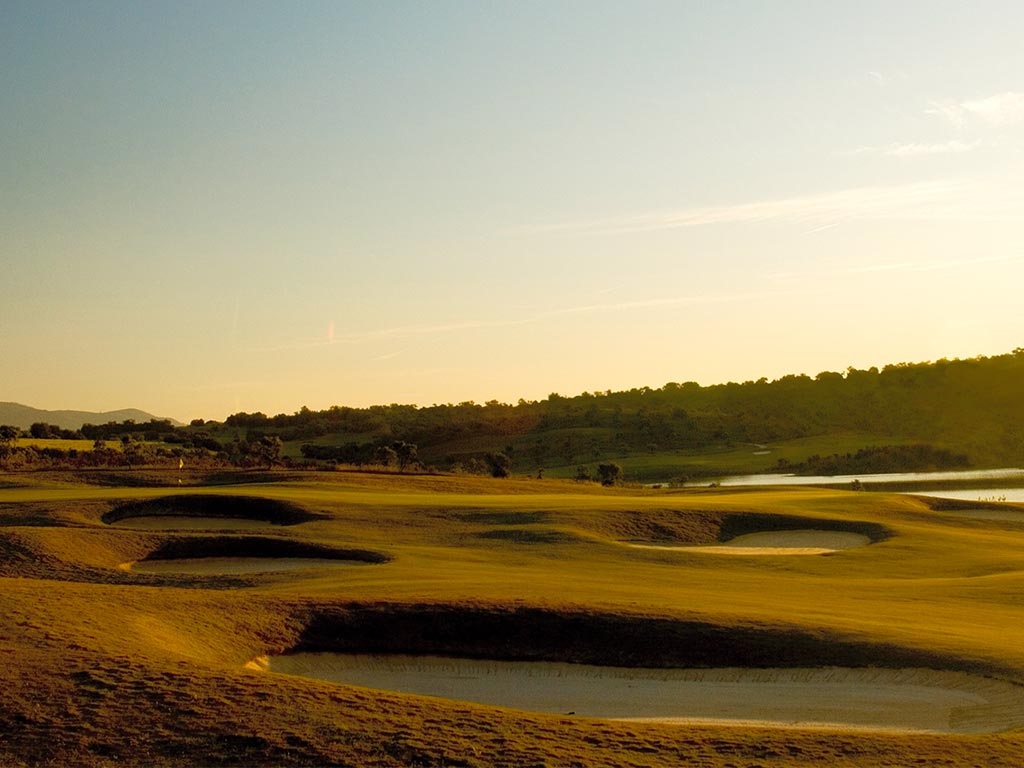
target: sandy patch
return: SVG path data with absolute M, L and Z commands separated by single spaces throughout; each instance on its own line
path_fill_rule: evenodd
M 231 575 L 235 575 L 352 565 L 352 561 L 320 558 L 254 558 L 210 557 L 208 558 L 192 558 L 145 560 L 120 564 L 119 569 L 138 573 L 155 574 Z
M 981 733 L 1005 730 L 1024 724 L 1024 687 L 963 673 L 916 669 L 900 670 L 827 668 L 797 669 L 764 669 L 652 670 L 534 662 L 503 662 L 427 657 L 344 654 L 299 654 L 255 659 L 246 667 L 395 692 L 431 696 L 532 711 L 600 718 L 683 724 L 704 723 L 959 733 Z
M 266 521 L 243 518 L 199 517 L 162 515 L 153 515 L 127 518 L 107 524 L 113 527 L 140 530 L 177 530 L 181 529 L 198 530 L 245 530 L 266 528 L 274 524 Z
M 783 555 L 820 555 L 868 545 L 872 540 L 867 536 L 851 532 L 815 530 L 796 530 L 763 532 L 741 535 L 718 545 L 704 546 L 687 546 L 628 544 L 635 548 L 692 552 L 697 553 L 748 556 Z

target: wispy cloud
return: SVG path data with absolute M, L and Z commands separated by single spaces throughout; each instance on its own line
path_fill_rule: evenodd
M 947 100 L 941 101 L 932 101 L 929 106 L 925 111 L 925 114 L 934 115 L 942 118 L 957 128 L 963 128 L 967 114 L 961 105 L 955 102 Z
M 997 126 L 1013 124 L 1024 122 L 1024 93 L 1014 92 L 1006 92 L 1001 94 L 978 100 L 965 102 L 961 105 L 967 112 L 976 115 Z
M 805 225 L 820 226 L 843 220 L 860 219 L 880 220 L 887 219 L 955 218 L 958 202 L 964 199 L 971 186 L 962 181 L 942 180 L 900 185 L 862 187 L 813 195 L 719 206 L 700 206 L 675 211 L 643 214 L 626 217 L 558 224 L 534 229 L 540 232 L 561 232 L 587 234 L 611 234 L 645 232 L 721 224 L 741 224 L 780 221 L 791 221 Z
M 882 154 L 898 157 L 912 157 L 917 156 L 966 153 L 977 149 L 980 145 L 980 141 L 966 142 L 956 140 L 937 143 L 917 143 L 895 144 L 884 149 Z
M 617 302 L 595 303 L 557 308 L 519 317 L 496 320 L 474 320 L 441 324 L 408 325 L 343 334 L 336 333 L 333 340 L 328 341 L 322 338 L 260 348 L 261 352 L 275 352 L 341 345 L 349 345 L 433 336 L 464 331 L 509 328 L 528 325 L 563 317 L 616 312 L 659 307 L 698 305 L 751 301 L 760 299 L 793 296 L 792 292 L 773 291 L 741 294 L 695 295 L 641 299 Z M 402 353 L 400 351 L 371 358 L 375 361 L 388 359 Z
M 884 272 L 927 272 L 963 268 L 971 268 L 989 265 L 1019 263 L 1024 262 L 1024 256 L 995 256 L 972 259 L 961 259 L 942 261 L 929 261 L 901 262 L 860 266 L 848 268 L 846 272 L 850 274 L 864 274 Z
M 906 143 L 895 143 L 884 146 L 863 146 L 841 153 L 845 155 L 882 155 L 898 157 L 908 157 L 963 153 L 972 151 L 981 146 L 981 141 L 966 142 L 958 140 L 945 141 L 947 142 L 929 143 L 914 142 Z
M 821 225 L 805 231 L 804 230 L 803 234 L 807 235 L 816 233 L 834 228 L 840 225 L 840 222 L 834 222 L 822 225 Z
M 1002 127 L 1024 122 L 1024 92 L 1005 92 L 984 98 L 957 102 L 952 100 L 933 101 L 925 113 L 939 116 L 961 129 L 972 116 L 995 126 Z

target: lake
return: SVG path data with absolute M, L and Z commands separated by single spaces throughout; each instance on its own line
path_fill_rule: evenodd
M 894 491 L 905 493 L 919 493 L 939 497 L 972 500 L 996 500 L 1024 502 L 1024 468 L 1000 468 L 996 469 L 928 472 L 916 472 L 823 476 L 799 476 L 791 474 L 766 474 L 723 477 L 715 481 L 724 487 L 759 486 L 825 485 L 840 487 L 852 485 L 857 480 L 869 490 Z M 706 487 L 708 483 L 692 482 L 687 487 Z

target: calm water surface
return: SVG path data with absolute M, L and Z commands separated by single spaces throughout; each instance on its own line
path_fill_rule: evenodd
M 1002 468 L 1000 469 L 930 472 L 891 473 L 827 476 L 799 476 L 791 474 L 767 474 L 724 477 L 718 481 L 722 487 L 737 486 L 837 485 L 851 484 L 857 480 L 869 487 L 873 484 L 892 483 L 910 484 L 899 489 L 902 493 L 919 493 L 937 497 L 973 500 L 987 500 L 1024 501 L 1024 468 Z M 959 489 L 955 488 L 956 483 L 970 483 L 976 486 L 980 481 L 991 481 L 986 487 Z M 697 482 L 687 484 L 692 487 L 703 487 L 708 483 Z M 946 488 L 935 488 L 936 483 L 947 484 Z

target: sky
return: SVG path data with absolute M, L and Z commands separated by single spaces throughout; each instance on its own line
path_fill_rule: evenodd
M 1007 352 L 1024 345 L 1024 13 L 1018 2 L 598 2 L 90 2 L 0 1 L 0 399 L 50 409 L 109 410 L 134 407 L 181 420 L 388 403 L 502 402 L 693 381 L 705 384 Z

